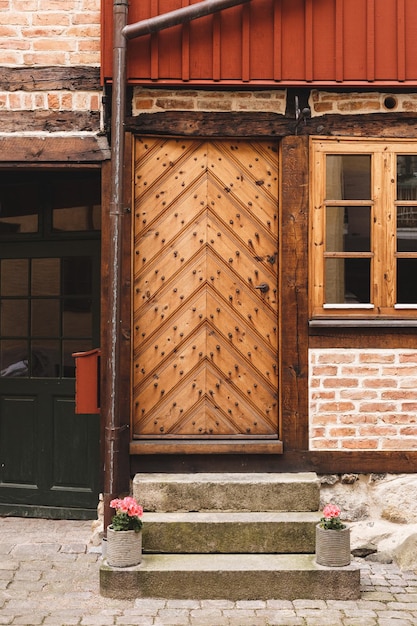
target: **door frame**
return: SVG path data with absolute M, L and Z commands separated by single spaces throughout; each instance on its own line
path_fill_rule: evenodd
M 290 135 L 280 139 L 269 132 L 260 133 L 256 115 L 246 122 L 246 133 L 231 120 L 226 133 L 219 133 L 220 119 L 216 130 L 214 123 L 219 114 L 208 114 L 211 132 L 202 134 L 193 130 L 179 133 L 184 136 L 205 139 L 227 136 L 242 140 L 261 137 L 279 142 L 280 168 L 280 268 L 285 267 L 285 276 L 282 272 L 278 282 L 281 294 L 280 308 L 281 364 L 280 371 L 282 439 L 285 453 L 270 446 L 249 448 L 245 446 L 229 448 L 220 443 L 205 442 L 188 444 L 132 441 L 129 434 L 132 392 L 130 369 L 131 358 L 132 312 L 131 284 L 132 224 L 131 213 L 134 209 L 131 185 L 125 185 L 125 212 L 122 219 L 122 293 L 121 314 L 122 340 L 120 348 L 121 367 L 120 378 L 122 405 L 121 443 L 117 457 L 120 476 L 132 475 L 137 471 L 150 471 L 163 465 L 166 471 L 188 468 L 212 468 L 214 460 L 217 472 L 222 468 L 253 467 L 253 471 L 271 471 L 275 469 L 296 471 L 307 467 L 306 456 L 308 449 L 308 302 L 307 298 L 308 250 L 308 137 Z M 152 119 L 138 120 L 134 133 L 126 133 L 125 163 L 127 180 L 132 181 L 133 135 L 174 137 L 159 129 L 163 114 L 155 114 Z M 109 286 L 104 273 L 102 291 L 103 319 L 106 319 L 106 294 Z M 102 352 L 110 349 L 111 343 L 103 323 L 102 328 Z M 103 227 L 103 252 L 107 256 L 108 227 Z M 102 406 L 106 401 L 106 381 L 102 379 Z M 103 259 L 104 266 L 109 260 Z

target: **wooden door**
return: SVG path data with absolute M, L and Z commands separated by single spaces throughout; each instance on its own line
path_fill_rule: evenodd
M 279 434 L 278 404 L 278 154 L 276 144 L 265 142 L 158 139 L 136 139 L 135 150 L 134 264 L 133 438 L 168 438 L 277 439 Z

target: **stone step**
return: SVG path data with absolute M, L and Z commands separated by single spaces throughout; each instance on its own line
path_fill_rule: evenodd
M 316 512 L 239 512 L 183 513 L 145 513 L 143 531 L 143 551 L 155 553 L 315 553 L 315 527 L 321 516 Z
M 142 563 L 135 567 L 121 569 L 109 567 L 104 559 L 100 569 L 100 591 L 103 596 L 122 599 L 140 598 L 197 599 L 259 600 L 276 599 L 315 599 L 354 600 L 360 598 L 360 568 L 355 564 L 340 568 L 326 568 L 316 564 L 314 555 L 220 555 L 203 555 L 144 555 Z
M 133 495 L 146 511 L 159 512 L 202 511 L 299 511 L 317 511 L 319 507 L 320 486 L 316 473 L 304 472 L 302 473 L 261 473 L 257 474 L 233 473 L 164 474 L 160 473 L 146 474 L 147 473 L 136 474 L 133 481 Z

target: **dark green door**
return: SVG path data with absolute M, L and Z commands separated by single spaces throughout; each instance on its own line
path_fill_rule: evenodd
M 12 201 L 0 217 L 0 514 L 69 518 L 95 517 L 99 490 L 99 416 L 75 414 L 75 365 L 72 354 L 99 346 L 100 258 L 99 228 L 95 227 L 99 206 L 88 203 L 90 186 L 97 181 L 83 178 L 78 195 L 68 198 L 64 191 L 68 182 L 75 184 L 74 175 L 49 174 L 34 182 L 37 186 L 37 207 Z M 55 185 L 57 189 L 51 200 L 51 187 Z

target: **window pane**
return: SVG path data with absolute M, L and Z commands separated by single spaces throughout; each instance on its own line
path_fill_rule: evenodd
M 60 258 L 40 258 L 38 259 L 32 259 L 32 278 L 31 282 L 32 294 L 34 296 L 41 296 L 60 295 Z
M 370 259 L 325 259 L 325 304 L 345 304 L 370 303 Z
M 24 296 L 28 295 L 28 263 L 27 259 L 3 259 L 1 262 L 1 285 L 0 294 L 3 296 Z
M 40 201 L 39 192 L 39 184 L 37 181 L 40 175 L 39 171 L 35 173 L 31 173 L 19 171 L 2 171 L 0 177 L 0 236 L 6 238 L 15 235 L 37 233 L 40 226 L 39 213 L 42 205 Z M 49 189 L 44 184 L 43 191 L 47 193 Z
M 28 302 L 25 300 L 3 300 L 1 304 L 0 329 L 0 334 L 4 337 L 9 336 L 26 337 L 28 333 Z
M 60 337 L 60 304 L 59 300 L 53 299 L 43 299 L 41 300 L 32 300 L 32 317 L 31 321 L 32 331 L 32 335 L 36 337 Z
M 370 251 L 370 219 L 371 211 L 370 207 L 326 207 L 326 251 L 338 252 L 349 251 Z
M 397 155 L 397 200 L 417 200 L 417 155 Z
M 417 251 L 417 206 L 397 206 L 397 251 L 402 252 L 410 251 L 415 252 Z
M 68 232 L 73 231 L 83 232 L 92 231 L 99 231 L 101 228 L 101 207 L 97 205 L 93 206 L 85 206 L 66 208 L 53 209 L 52 216 L 53 225 L 52 226 L 54 232 L 60 232 L 64 231 Z
M 92 303 L 91 299 L 78 299 L 74 300 L 66 300 L 65 302 L 63 314 L 63 337 L 91 337 L 92 333 Z
M 0 236 L 5 236 L 15 234 L 37 233 L 39 226 L 38 214 L 30 214 L 28 215 L 17 215 L 13 217 L 0 217 Z
M 28 347 L 26 341 L 1 340 L 0 343 L 0 377 L 26 377 L 29 375 L 28 362 Z
M 59 340 L 40 340 L 32 341 L 30 361 L 31 373 L 31 377 L 44 377 L 55 378 L 60 376 L 60 363 L 61 359 L 60 344 Z
M 366 200 L 371 198 L 371 155 L 326 155 L 326 200 L 357 200 L 359 199 Z
M 417 283 L 416 279 L 417 273 L 417 258 L 415 259 L 397 259 L 397 304 L 417 304 Z
M 92 261 L 91 257 L 66 257 L 62 259 L 63 263 L 63 289 L 62 293 L 69 296 L 76 295 L 90 295 L 92 291 Z

